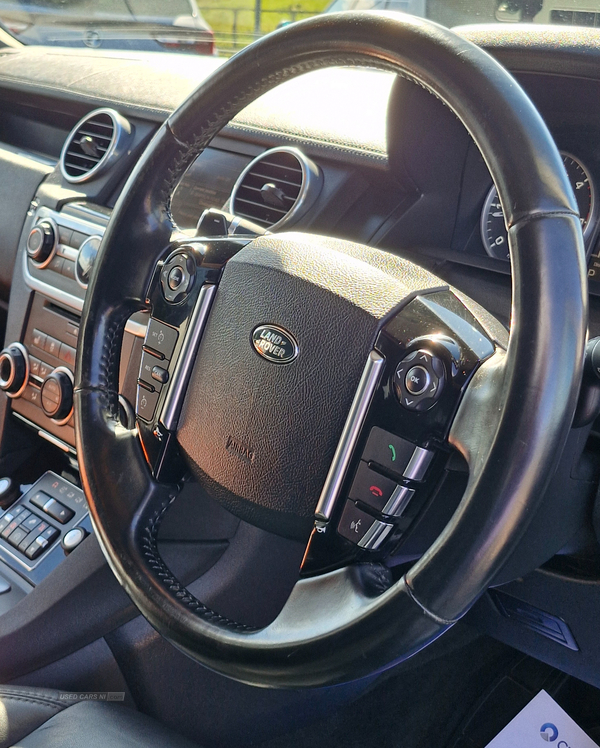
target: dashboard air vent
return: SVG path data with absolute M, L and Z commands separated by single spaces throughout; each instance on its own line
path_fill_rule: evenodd
M 132 132 L 130 123 L 115 111 L 110 109 L 98 109 L 85 116 L 75 127 L 68 136 L 63 148 L 60 161 L 61 172 L 66 180 L 75 183 L 91 179 L 116 161 L 126 147 Z
M 230 209 L 235 215 L 249 220 L 265 228 L 272 230 L 297 221 L 313 204 L 321 189 L 322 177 L 319 168 L 298 149 L 289 147 L 282 147 L 266 151 L 251 162 L 242 173 L 233 188 L 230 200 Z

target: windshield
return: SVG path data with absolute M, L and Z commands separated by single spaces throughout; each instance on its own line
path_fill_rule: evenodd
M 399 10 L 449 26 L 478 23 L 519 23 L 600 27 L 600 0 L 329 0 L 300 0 L 293 2 L 282 0 L 202 0 L 201 5 L 195 0 L 0 0 L 0 25 L 16 39 L 24 44 L 150 51 L 168 51 L 191 54 L 228 56 L 259 37 L 281 26 L 309 16 L 346 10 Z

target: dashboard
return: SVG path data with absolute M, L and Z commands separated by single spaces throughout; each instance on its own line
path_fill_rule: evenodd
M 249 225 L 270 231 L 308 231 L 378 246 L 419 263 L 474 299 L 508 326 L 511 312 L 511 280 L 503 213 L 488 169 L 467 131 L 441 102 L 406 80 L 379 71 L 336 69 L 308 74 L 273 91 L 236 116 L 187 171 L 176 190 L 169 208 L 182 234 L 232 232 Z M 5 328 L 4 351 L 0 356 L 0 386 L 1 460 L 26 434 L 51 445 L 73 469 L 77 454 L 72 418 L 72 394 L 79 322 L 93 265 L 112 211 L 140 153 L 172 110 L 220 63 L 215 59 L 190 58 L 185 70 L 168 55 L 27 48 L 21 51 L 0 50 L 0 297 L 0 318 Z M 558 145 L 578 203 L 588 258 L 591 338 L 600 332 L 600 32 L 560 29 L 530 32 L 502 29 L 466 28 L 460 31 L 505 63 L 536 104 Z M 572 627 L 578 651 L 556 642 L 548 651 L 548 636 L 502 612 L 488 595 L 469 615 L 474 626 L 600 685 L 600 653 L 593 628 L 572 619 L 572 606 L 588 606 L 591 622 L 600 614 L 600 603 L 590 602 L 590 586 L 600 584 L 600 556 L 590 519 L 600 471 L 598 427 L 581 437 L 582 459 L 558 488 L 548 527 L 557 525 L 564 496 L 581 506 L 577 516 L 588 531 L 572 525 L 561 527 L 565 550 L 550 568 L 541 543 L 534 539 L 527 549 L 542 568 L 524 581 L 510 568 L 501 581 L 508 593 Z M 151 423 L 175 344 L 168 327 L 157 329 L 143 312 L 128 321 L 121 357 L 120 401 L 124 423 Z M 449 499 L 415 542 L 403 548 L 403 560 L 417 557 L 443 526 L 457 504 Z M 174 295 L 187 269 L 172 267 Z M 34 583 L 33 570 L 22 560 L 22 573 Z M 457 487 L 464 486 L 464 476 L 457 470 Z M 584 665 L 576 658 L 582 650 L 588 655 Z

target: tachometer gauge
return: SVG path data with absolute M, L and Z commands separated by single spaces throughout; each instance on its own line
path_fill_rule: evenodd
M 483 206 L 481 221 L 481 234 L 483 243 L 487 253 L 492 257 L 505 260 L 509 260 L 509 253 L 507 233 L 502 208 L 495 185 L 490 191 Z M 567 153 L 561 152 L 563 162 L 577 201 L 584 238 L 592 227 L 591 220 L 594 208 L 594 186 L 588 171 L 579 160 Z

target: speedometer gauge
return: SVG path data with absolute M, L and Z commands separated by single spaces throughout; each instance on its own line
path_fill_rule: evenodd
M 486 199 L 483 207 L 481 219 L 481 234 L 484 247 L 490 256 L 498 259 L 509 260 L 508 240 L 503 211 L 495 186 L 493 186 Z M 594 186 L 588 171 L 582 163 L 570 154 L 562 152 L 562 159 L 573 190 L 576 197 L 584 238 L 592 227 L 591 220 L 594 208 Z

